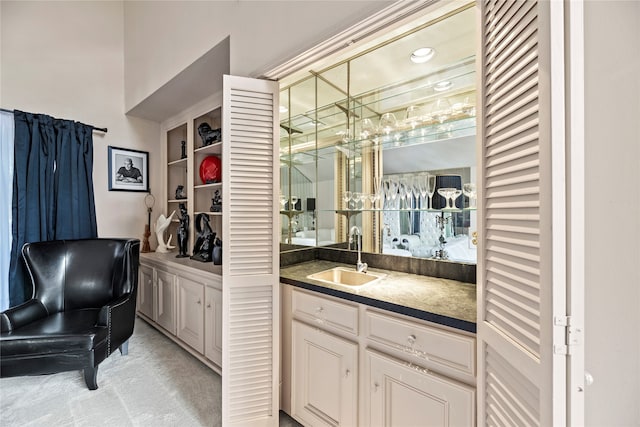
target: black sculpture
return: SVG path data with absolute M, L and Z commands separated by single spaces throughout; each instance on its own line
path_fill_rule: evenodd
M 212 204 L 210 208 L 211 213 L 212 212 L 222 212 L 222 202 L 221 197 L 220 190 L 215 190 L 214 196 L 212 199 Z
M 180 159 L 184 159 L 187 158 L 186 149 L 186 141 L 181 141 L 181 155 Z
M 213 264 L 216 265 L 221 265 L 222 263 L 222 242 L 220 238 L 216 237 L 214 243 L 213 251 L 212 254 Z
M 184 191 L 184 186 L 182 185 L 178 185 L 175 192 L 175 196 L 176 200 L 182 199 L 186 199 L 187 197 Z
M 198 126 L 198 133 L 202 140 L 203 146 L 207 146 L 215 142 L 221 141 L 221 128 L 216 129 L 212 129 L 209 124 L 205 122 Z
M 191 259 L 203 262 L 212 262 L 212 254 L 214 246 L 214 241 L 216 234 L 210 227 L 208 214 L 203 213 L 196 215 L 195 224 L 197 235 Z
M 175 257 L 180 258 L 188 257 L 189 256 L 187 252 L 188 247 L 189 223 L 190 222 L 186 207 L 184 203 L 180 203 L 179 206 L 181 216 L 180 219 L 180 224 L 177 231 L 178 238 L 178 242 L 179 254 Z

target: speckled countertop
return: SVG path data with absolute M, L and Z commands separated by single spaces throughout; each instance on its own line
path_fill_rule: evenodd
M 335 267 L 356 268 L 352 265 L 320 260 L 316 260 L 292 265 L 280 268 L 280 282 L 292 285 L 414 317 L 471 332 L 476 332 L 476 285 L 452 280 L 379 269 L 370 267 L 369 272 L 387 275 L 380 280 L 357 287 L 344 286 L 311 279 L 306 276 Z

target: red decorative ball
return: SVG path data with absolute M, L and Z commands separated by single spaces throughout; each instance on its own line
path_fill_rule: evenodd
M 219 157 L 211 155 L 204 158 L 200 165 L 199 174 L 203 184 L 217 183 L 221 181 L 221 160 Z

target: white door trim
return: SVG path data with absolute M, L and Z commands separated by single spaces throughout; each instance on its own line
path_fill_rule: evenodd
M 568 241 L 569 247 L 568 256 L 568 312 L 572 320 L 568 373 L 567 399 L 568 405 L 568 415 L 567 426 L 583 426 L 585 422 L 585 345 L 584 341 L 585 309 L 585 182 L 585 123 L 584 100 L 585 85 L 584 74 L 584 0 L 574 0 L 566 4 L 568 9 L 569 53 L 568 57 L 569 69 L 569 125 L 569 183 L 568 188 L 570 200 L 568 216 Z

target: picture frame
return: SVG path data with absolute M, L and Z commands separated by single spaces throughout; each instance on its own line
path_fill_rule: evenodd
M 109 191 L 120 191 L 149 192 L 149 153 L 144 151 L 108 146 L 108 181 Z

